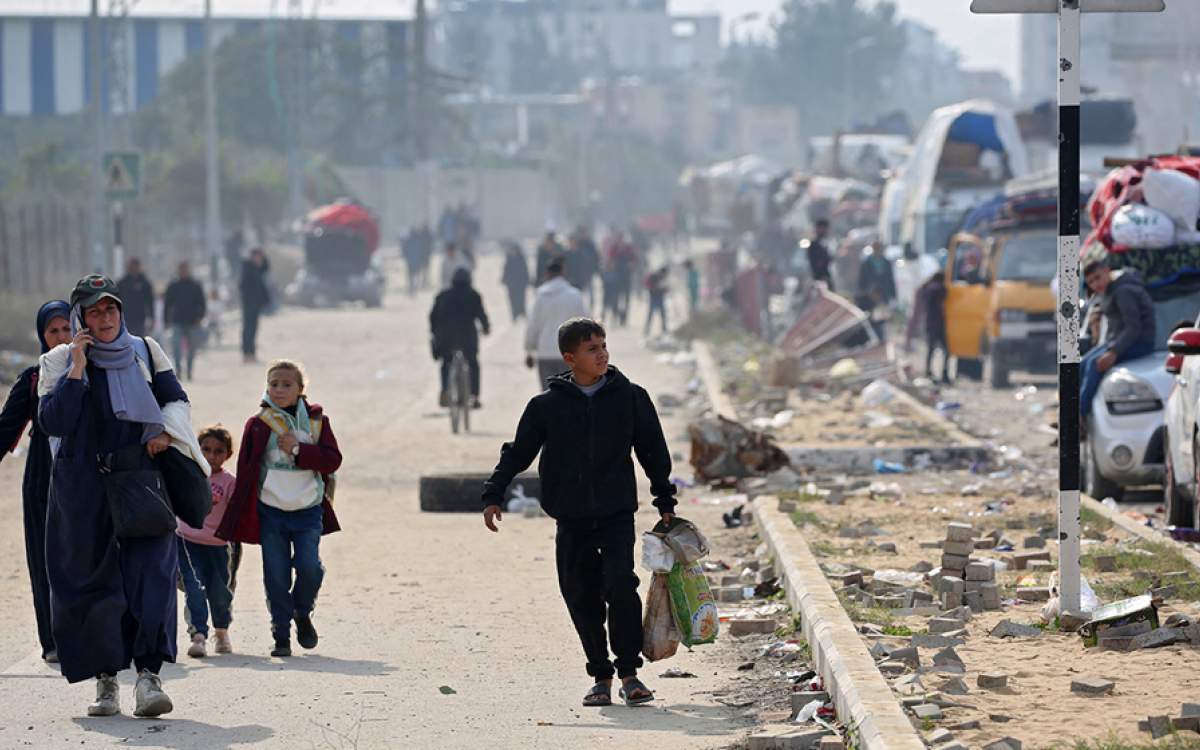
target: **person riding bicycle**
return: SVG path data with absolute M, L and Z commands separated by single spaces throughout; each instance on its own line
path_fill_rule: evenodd
M 465 268 L 460 268 L 454 272 L 450 288 L 438 294 L 430 314 L 433 356 L 441 361 L 441 391 L 439 403 L 443 408 L 450 404 L 449 385 L 448 381 L 451 363 L 456 351 L 462 352 L 470 370 L 470 386 L 473 410 L 480 408 L 480 370 L 478 362 L 479 328 L 486 335 L 490 333 L 490 325 L 480 294 L 471 286 L 471 272 Z

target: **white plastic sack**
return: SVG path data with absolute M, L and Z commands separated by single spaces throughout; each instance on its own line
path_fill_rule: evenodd
M 1144 174 L 1142 183 L 1146 204 L 1168 215 L 1174 223 L 1182 229 L 1193 231 L 1197 229 L 1197 222 L 1200 217 L 1200 182 L 1186 174 L 1175 170 L 1165 170 L 1147 169 Z
M 675 564 L 675 555 L 659 536 L 651 532 L 645 532 L 642 536 L 642 567 L 652 573 L 669 573 Z
M 1040 614 L 1044 623 L 1051 623 L 1059 616 L 1061 608 L 1058 584 L 1058 573 L 1052 573 L 1049 582 L 1049 586 L 1052 596 L 1043 607 Z M 1089 614 L 1100 606 L 1100 601 L 1085 577 L 1080 575 L 1080 608 L 1083 614 Z
M 1146 205 L 1136 204 L 1128 204 L 1119 209 L 1113 219 L 1111 231 L 1113 240 L 1116 244 L 1141 249 L 1159 249 L 1171 246 L 1175 240 L 1176 227 L 1171 218 L 1164 212 Z
M 860 397 L 863 404 L 868 407 L 877 407 L 887 404 L 895 398 L 895 393 L 890 383 L 880 380 L 874 380 L 861 391 Z

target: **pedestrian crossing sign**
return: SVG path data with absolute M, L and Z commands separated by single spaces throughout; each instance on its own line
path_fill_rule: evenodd
M 106 198 L 111 201 L 130 200 L 135 199 L 141 195 L 141 153 L 136 151 L 112 151 L 104 153 L 103 166 L 103 179 Z

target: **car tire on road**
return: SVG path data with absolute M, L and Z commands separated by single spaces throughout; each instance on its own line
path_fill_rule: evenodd
M 1175 480 L 1171 449 L 1169 443 L 1169 435 L 1164 440 L 1165 468 L 1163 486 L 1163 501 L 1168 525 L 1181 526 L 1190 526 L 1193 522 L 1193 503 L 1179 488 Z
M 1081 445 L 1080 451 L 1083 489 L 1086 494 L 1097 500 L 1102 501 L 1110 496 L 1115 502 L 1120 502 L 1124 495 L 1124 487 L 1109 479 L 1100 473 L 1094 450 L 1093 444 L 1089 441 L 1085 441 Z
M 424 476 L 420 477 L 419 484 L 420 510 L 427 512 L 481 513 L 483 509 L 481 498 L 483 483 L 491 474 L 479 472 L 463 472 Z M 505 498 L 505 503 L 511 500 L 517 487 L 522 486 L 525 497 L 536 498 L 540 497 L 540 479 L 536 474 L 526 473 L 517 476 L 510 486 Z
M 993 389 L 1006 389 L 1010 387 L 1010 371 L 1006 365 L 998 361 L 999 353 L 993 350 L 988 356 L 985 362 L 985 368 L 987 372 L 987 381 Z

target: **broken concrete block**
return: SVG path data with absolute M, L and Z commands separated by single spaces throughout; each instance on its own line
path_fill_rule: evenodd
M 795 513 L 798 509 L 798 503 L 793 500 L 779 500 L 778 507 L 779 512 L 788 514 Z
M 877 661 L 885 659 L 888 657 L 890 650 L 886 644 L 880 642 L 876 642 L 869 650 L 870 655 Z
M 890 660 L 901 661 L 915 670 L 919 665 L 919 653 L 917 648 L 911 646 L 894 650 L 888 655 Z
M 970 581 L 989 582 L 994 580 L 995 576 L 995 569 L 990 565 L 986 563 L 968 563 L 965 569 L 966 579 Z
M 743 601 L 744 587 L 740 585 L 734 586 L 721 587 L 716 590 L 718 601 L 724 603 L 735 603 Z
M 1035 638 L 1042 634 L 1042 631 L 1032 625 L 1022 625 L 1019 623 L 1014 623 L 1013 620 L 1003 619 L 995 627 L 991 629 L 991 637 L 998 638 Z
M 1022 743 L 1014 738 L 1006 737 L 999 740 L 997 740 L 983 746 L 983 750 L 1022 750 Z
M 1088 695 L 1102 695 L 1111 694 L 1115 687 L 1115 683 L 1111 681 L 1098 678 L 1080 678 L 1071 681 L 1071 692 Z
M 914 715 L 919 719 L 923 721 L 936 721 L 941 719 L 943 715 L 941 708 L 935 704 L 931 703 L 923 703 L 912 708 Z
M 863 584 L 864 580 L 862 572 L 857 570 L 848 572 L 832 574 L 826 576 L 830 581 L 838 583 L 842 586 L 857 585 Z
M 1028 570 L 1035 572 L 1052 572 L 1057 569 L 1057 565 L 1053 561 L 1035 560 L 1028 563 Z
M 968 542 L 974 540 L 974 528 L 969 524 L 958 522 L 950 522 L 947 527 L 946 539 L 952 541 L 957 541 Z
M 977 686 L 983 689 L 994 690 L 999 690 L 1007 687 L 1008 679 L 1008 675 L 999 673 L 984 673 L 977 676 Z
M 969 555 L 959 555 L 944 553 L 941 558 L 941 567 L 946 570 L 953 570 L 957 571 L 964 570 L 969 561 Z
M 1176 731 L 1188 731 L 1200 733 L 1200 716 L 1183 716 L 1171 718 L 1172 729 Z
M 943 542 L 942 540 L 924 540 L 918 542 L 918 547 L 921 549 L 941 549 Z
M 943 554 L 965 557 L 968 557 L 975 551 L 974 540 L 958 542 L 956 541 L 947 541 L 942 545 Z
M 999 585 L 995 583 L 984 583 L 979 590 L 982 597 L 984 609 L 989 611 L 1001 608 L 1001 598 Z
M 877 545 L 877 551 L 884 553 L 890 553 L 894 554 L 897 553 L 897 548 L 895 542 L 882 542 Z
M 1005 528 L 1009 530 L 1021 530 L 1025 528 L 1026 524 L 1024 520 L 1019 518 L 1010 518 L 1005 520 Z
M 830 730 L 805 728 L 798 728 L 793 725 L 779 725 L 766 727 L 751 735 L 747 743 L 748 750 L 809 750 L 824 737 L 834 734 Z
M 933 566 L 930 562 L 922 560 L 911 566 L 909 570 L 912 572 L 927 573 L 933 570 Z
M 989 714 L 989 720 L 993 722 L 1000 723 L 1006 723 L 1012 720 L 1012 717 L 1007 715 L 1001 714 Z
M 900 595 L 888 595 L 884 596 L 875 596 L 875 606 L 890 609 L 898 609 L 905 606 L 905 597 Z
M 937 617 L 929 620 L 929 633 L 934 635 L 939 634 L 943 634 L 962 628 L 962 621 L 956 618 Z
M 1016 593 L 1018 600 L 1029 602 L 1044 602 L 1050 600 L 1050 589 L 1046 587 L 1031 587 L 1027 586 L 1017 588 Z
M 969 689 L 961 677 L 947 677 L 938 688 L 943 692 L 950 695 L 965 695 L 969 693 Z
M 964 596 L 964 604 L 971 609 L 972 612 L 979 613 L 984 611 L 984 608 L 982 596 L 979 592 L 967 592 Z
M 1030 561 L 1039 560 L 1051 561 L 1050 551 L 1043 551 L 1041 552 L 1029 552 L 1017 553 L 1012 556 L 1013 565 L 1013 569 L 1018 570 L 1026 570 Z
M 944 593 L 946 592 L 963 593 L 965 584 L 962 579 L 952 576 L 945 576 L 940 579 L 939 587 L 939 591 Z
M 878 664 L 878 668 L 881 673 L 887 675 L 897 675 L 905 673 L 908 669 L 908 665 L 903 662 L 890 659 Z
M 942 728 L 940 728 L 935 730 L 928 735 L 927 740 L 931 745 L 941 745 L 951 741 L 955 738 L 949 730 Z
M 736 619 L 728 621 L 728 631 L 730 635 L 735 637 L 756 634 L 766 634 L 773 633 L 778 625 L 774 619 L 766 618 L 756 618 L 754 619 Z
M 1186 639 L 1187 635 L 1183 629 L 1175 628 L 1159 628 L 1133 637 L 1133 649 L 1157 648 L 1176 644 Z
M 1163 600 L 1175 597 L 1177 594 L 1177 587 L 1173 584 L 1171 584 L 1156 588 L 1152 588 L 1149 592 L 1154 599 Z
M 934 601 L 934 596 L 927 592 L 919 590 L 911 590 L 906 593 L 906 606 L 910 608 L 922 605 L 932 605 Z
M 910 645 L 919 648 L 934 648 L 938 649 L 955 646 L 962 645 L 965 641 L 959 638 L 951 638 L 944 635 L 924 634 L 913 634 L 910 639 Z
M 1171 733 L 1172 730 L 1170 718 L 1166 716 L 1152 716 L 1147 718 L 1148 727 L 1153 739 L 1158 739 Z
M 720 580 L 720 587 L 738 586 L 742 584 L 741 576 L 736 575 L 723 575 Z
M 956 608 L 963 605 L 965 595 L 961 593 L 946 592 L 941 595 L 941 600 L 942 606 L 948 609 Z
M 973 731 L 981 729 L 981 722 L 978 720 L 969 720 L 967 721 L 963 721 L 956 724 L 950 725 L 947 728 L 953 731 Z
M 1026 536 L 1023 542 L 1024 549 L 1041 549 L 1045 548 L 1045 539 L 1039 535 Z
M 1194 703 L 1188 703 L 1184 702 L 1181 707 L 1180 716 L 1187 717 L 1200 717 L 1200 704 Z
M 952 646 L 935 653 L 933 657 L 933 664 L 936 666 L 952 666 L 963 667 L 964 663 Z
M 948 609 L 941 614 L 941 617 L 956 619 L 962 622 L 969 622 L 972 618 L 972 612 L 967 606 L 960 606 L 960 607 Z
M 989 550 L 994 549 L 996 543 L 995 539 L 988 537 L 974 539 L 973 543 L 975 550 Z
M 986 582 L 982 581 L 975 581 L 969 580 L 964 582 L 965 589 L 965 593 L 978 593 Z
M 822 737 L 817 747 L 817 750 L 845 750 L 845 745 L 842 738 L 833 736 Z

